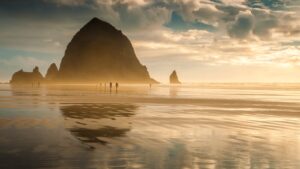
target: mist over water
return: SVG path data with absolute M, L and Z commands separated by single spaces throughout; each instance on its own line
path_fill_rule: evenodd
M 146 85 L 121 85 L 117 91 L 94 85 L 52 85 L 36 87 L 0 85 L 0 168 L 53 168 L 57 169 L 80 168 L 123 168 L 170 169 L 234 169 L 247 168 L 296 169 L 300 167 L 300 84 L 196 84 L 176 86 L 160 85 L 154 85 L 150 88 Z

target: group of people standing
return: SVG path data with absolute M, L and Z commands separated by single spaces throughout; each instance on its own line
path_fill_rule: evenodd
M 113 87 L 113 83 L 111 82 L 109 82 L 109 91 L 112 92 Z M 117 81 L 114 86 L 115 86 L 115 91 L 118 92 L 119 83 Z M 104 90 L 106 90 L 106 88 L 107 84 L 105 82 L 104 84 Z M 99 87 L 102 88 L 102 83 L 99 83 Z

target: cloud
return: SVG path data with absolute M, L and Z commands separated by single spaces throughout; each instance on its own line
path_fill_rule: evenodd
M 189 0 L 25 0 L 0 0 L 0 44 L 2 48 L 0 52 L 1 59 L 6 61 L 0 63 L 0 72 L 10 62 L 15 62 L 19 64 L 26 64 L 23 62 L 33 62 L 41 64 L 44 71 L 51 62 L 58 63 L 68 43 L 76 32 L 93 17 L 98 17 L 110 23 L 129 37 L 132 42 L 138 57 L 143 61 L 154 74 L 161 75 L 160 71 L 168 71 L 173 66 L 195 69 L 188 65 L 208 66 L 253 65 L 270 65 L 274 66 L 283 64 L 294 66 L 298 66 L 299 47 L 298 43 L 300 36 L 300 1 L 282 0 L 271 1 L 267 0 L 203 0 L 199 1 Z M 14 57 L 18 56 L 27 58 L 27 60 L 10 60 L 6 56 Z M 11 55 L 12 51 L 19 51 L 23 52 Z M 157 68 L 165 64 L 167 68 Z M 32 57 L 37 60 L 30 60 L 26 57 Z M 6 53 L 3 49 L 10 50 Z M 14 69 L 20 68 L 13 65 Z M 28 52 L 28 55 L 21 54 Z
M 141 29 L 151 29 L 159 27 L 166 26 L 175 30 L 181 30 L 186 31 L 192 29 L 199 29 L 220 32 L 228 32 L 231 37 L 247 38 L 248 36 L 242 36 L 242 31 L 239 30 L 241 36 L 237 36 L 231 31 L 239 28 L 243 29 L 242 25 L 236 22 L 248 22 L 254 24 L 252 32 L 254 36 L 263 39 L 267 39 L 272 37 L 272 30 L 284 31 L 290 34 L 295 34 L 299 25 L 299 16 L 290 12 L 297 12 L 288 8 L 297 6 L 298 3 L 280 0 L 272 1 L 267 0 L 257 1 L 248 0 L 248 1 L 237 0 L 225 1 L 212 1 L 206 0 L 202 1 L 182 0 L 153 0 L 153 1 L 139 0 L 48 0 L 41 1 L 35 0 L 27 0 L 25 4 L 22 0 L 15 0 L 20 5 L 16 5 L 10 1 L 4 0 L 0 2 L 0 12 L 1 16 L 9 19 L 8 23 L 12 22 L 29 21 L 43 23 L 50 25 L 57 24 L 63 24 L 69 27 L 67 23 L 75 25 L 76 22 L 78 27 L 86 22 L 91 18 L 95 16 L 105 20 L 125 31 L 135 31 Z M 289 22 L 285 25 L 281 24 L 288 15 L 293 17 L 296 22 Z M 249 11 L 253 14 L 252 19 L 243 17 L 239 14 Z M 272 8 L 281 5 L 285 7 L 285 11 L 277 12 L 279 11 Z M 263 7 L 258 7 L 252 4 L 262 4 Z
M 236 19 L 230 26 L 229 24 L 228 32 L 230 36 L 235 38 L 242 39 L 247 38 L 252 32 L 252 30 L 254 26 L 254 19 L 252 15 L 253 14 L 247 13 L 240 13 L 236 18 Z
M 249 6 L 249 7 L 256 8 L 267 8 L 275 10 L 280 10 L 285 8 L 288 3 L 289 0 L 246 0 L 245 4 Z
M 181 31 L 185 31 L 195 29 L 210 31 L 210 32 L 215 31 L 216 28 L 214 26 L 197 21 L 189 22 L 191 21 L 184 21 L 182 17 L 178 14 L 175 12 L 173 12 L 171 16 L 171 18 L 169 22 L 165 24 L 168 27 L 174 30 Z
M 156 7 L 140 6 L 139 3 L 134 3 L 133 5 L 131 1 L 128 2 L 124 1 L 119 1 L 111 5 L 112 9 L 116 12 L 118 13 L 119 18 L 119 23 L 123 28 L 128 29 L 151 29 L 151 28 L 163 25 L 169 17 L 170 13 L 165 7 Z
M 43 0 L 46 2 L 50 3 L 54 3 L 60 6 L 61 5 L 75 6 L 82 5 L 84 4 L 86 0 Z
M 282 42 L 282 45 L 287 46 L 293 46 L 299 49 L 300 49 L 300 40 L 294 40 L 292 41 L 286 42 Z

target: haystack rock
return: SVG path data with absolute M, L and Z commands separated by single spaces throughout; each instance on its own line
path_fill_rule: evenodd
M 169 80 L 171 84 L 181 84 L 181 83 L 178 79 L 178 77 L 176 71 L 174 70 L 171 74 Z
M 151 83 L 156 82 L 150 77 L 146 67 L 140 63 L 136 56 L 130 40 L 119 30 L 108 23 L 97 18 L 93 18 L 83 27 L 75 35 L 68 45 L 61 63 L 59 71 L 59 77 L 60 81 L 75 82 L 85 82 L 108 81 L 113 81 L 133 83 Z
M 52 63 L 48 69 L 46 74 L 45 79 L 48 81 L 55 81 L 57 79 L 58 73 L 58 69 L 55 63 Z
M 24 84 L 39 83 L 43 81 L 44 81 L 44 79 L 42 75 L 39 71 L 39 68 L 37 67 L 35 67 L 32 72 L 25 72 L 22 70 L 19 71 L 14 73 L 10 82 L 12 84 Z

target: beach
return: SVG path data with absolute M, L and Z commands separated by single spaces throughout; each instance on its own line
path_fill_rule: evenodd
M 0 168 L 45 168 L 49 169 L 88 168 L 104 169 L 109 168 L 117 168 L 176 169 L 217 169 L 226 168 L 230 169 L 249 168 L 279 168 L 296 169 L 300 167 L 300 84 L 262 84 L 258 83 L 248 84 L 207 83 L 203 84 L 161 85 L 131 85 L 120 84 L 117 92 L 114 87 L 111 91 L 103 85 L 95 84 L 68 85 L 12 86 L 0 83 L 0 157 L 1 163 Z

